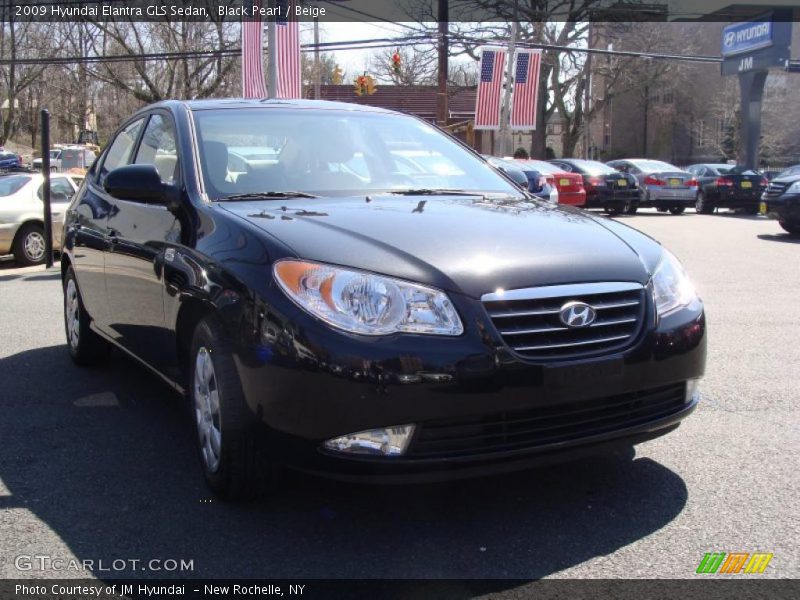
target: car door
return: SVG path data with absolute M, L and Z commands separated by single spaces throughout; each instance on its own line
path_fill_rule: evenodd
M 109 312 L 105 278 L 105 254 L 109 241 L 108 218 L 117 208 L 102 188 L 102 183 L 109 170 L 128 163 L 144 123 L 144 119 L 140 117 L 125 125 L 112 140 L 99 165 L 95 164 L 88 174 L 78 193 L 67 228 L 73 233 L 72 260 L 85 309 L 98 328 L 108 333 Z
M 164 206 L 144 203 L 132 200 L 115 198 L 110 201 L 118 208 L 109 218 L 108 224 L 111 241 L 106 258 L 106 283 L 112 315 L 110 326 L 116 341 L 152 366 L 164 373 L 174 354 L 174 338 L 165 325 L 163 267 L 166 246 L 180 242 L 181 227 L 177 217 Z M 150 115 L 134 155 L 133 164 L 153 164 L 165 183 L 177 183 L 179 175 L 175 128 L 169 113 L 157 111 Z
M 59 249 L 62 239 L 64 215 L 71 199 L 75 193 L 76 188 L 68 177 L 61 175 L 51 175 L 50 181 L 51 195 L 50 193 L 53 239 L 54 247 Z M 43 201 L 43 185 L 39 185 L 37 192 L 38 200 Z

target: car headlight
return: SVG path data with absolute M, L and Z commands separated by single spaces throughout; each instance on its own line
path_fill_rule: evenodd
M 431 288 L 380 275 L 311 262 L 287 259 L 276 262 L 273 267 L 274 277 L 284 293 L 304 310 L 335 328 L 363 335 L 383 335 L 395 333 L 411 333 L 456 336 L 463 332 L 463 326 L 453 305 L 445 293 Z
M 667 250 L 663 250 L 662 258 L 652 278 L 657 312 L 660 316 L 664 316 L 678 309 L 689 305 L 696 297 L 696 292 L 678 259 Z
M 795 182 L 789 186 L 785 193 L 800 193 L 800 181 Z

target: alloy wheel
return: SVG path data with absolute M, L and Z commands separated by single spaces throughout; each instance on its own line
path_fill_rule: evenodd
M 45 253 L 45 240 L 43 234 L 38 231 L 30 231 L 25 237 L 23 244 L 23 248 L 27 259 L 32 262 L 37 262 L 41 261 Z
M 221 457 L 221 431 L 219 393 L 213 364 L 210 352 L 204 347 L 200 347 L 197 353 L 195 364 L 193 387 L 195 417 L 201 452 L 206 469 L 211 473 L 215 473 L 219 468 Z
M 77 289 L 74 279 L 70 278 L 67 283 L 65 298 L 65 315 L 67 330 L 69 344 L 73 350 L 77 350 L 79 342 L 80 326 L 80 308 Z

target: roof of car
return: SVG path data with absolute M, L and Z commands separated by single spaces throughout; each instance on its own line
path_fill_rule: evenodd
M 341 110 L 355 112 L 362 112 L 396 114 L 392 111 L 377 107 L 354 104 L 354 103 L 299 99 L 260 99 L 225 98 L 221 99 L 181 100 L 166 100 L 145 107 L 141 110 L 147 110 L 159 107 L 173 109 L 182 106 L 194 111 L 218 109 L 256 108 L 285 108 L 331 110 Z

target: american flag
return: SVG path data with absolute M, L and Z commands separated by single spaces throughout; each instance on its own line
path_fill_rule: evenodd
M 516 57 L 514 83 L 512 91 L 512 107 L 509 126 L 513 129 L 536 130 L 537 103 L 541 57 L 541 50 L 517 50 Z
M 475 129 L 498 129 L 500 120 L 500 101 L 503 79 L 506 50 L 491 48 L 481 48 L 480 79 L 478 83 L 475 118 Z
M 277 77 L 277 98 L 293 99 L 302 98 L 302 88 L 300 43 L 299 22 L 294 19 L 288 19 L 289 11 L 294 11 L 294 3 L 287 0 L 278 0 L 277 5 L 280 9 L 280 15 L 276 20 L 276 55 Z
M 263 68 L 263 30 L 260 16 L 247 20 L 243 18 L 241 26 L 242 78 L 242 90 L 244 98 L 262 98 L 267 96 Z M 253 6 L 261 6 L 262 0 L 253 0 Z

